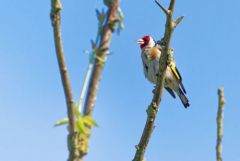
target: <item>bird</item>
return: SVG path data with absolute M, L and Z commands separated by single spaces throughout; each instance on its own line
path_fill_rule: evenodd
M 150 36 L 145 36 L 140 39 L 137 40 L 137 42 L 140 46 L 141 50 L 141 55 L 143 66 L 144 74 L 145 76 L 151 83 L 156 84 L 159 70 L 159 60 L 161 56 L 161 47 L 157 45 L 153 38 Z M 179 71 L 176 66 L 174 61 L 170 61 L 167 65 L 165 78 L 165 82 L 164 87 L 174 99 L 176 98 L 176 94 L 178 95 L 184 107 L 186 108 L 190 106 L 189 101 L 185 94 L 186 94 L 186 91 L 184 86 L 182 82 L 182 78 Z M 173 49 L 170 50 L 173 52 Z

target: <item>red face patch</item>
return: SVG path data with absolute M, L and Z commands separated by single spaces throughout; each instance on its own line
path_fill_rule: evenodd
M 139 47 L 143 48 L 149 44 L 150 40 L 150 36 L 146 36 L 142 37 L 142 38 L 144 42 L 145 43 L 141 44 L 141 46 Z

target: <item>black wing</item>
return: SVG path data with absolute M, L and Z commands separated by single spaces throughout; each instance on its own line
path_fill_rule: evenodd
M 165 87 L 165 88 L 174 99 L 176 98 L 176 96 L 172 89 L 171 89 L 167 87 Z

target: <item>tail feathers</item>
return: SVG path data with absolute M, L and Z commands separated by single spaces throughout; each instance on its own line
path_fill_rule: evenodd
M 178 94 L 182 103 L 184 106 L 186 108 L 190 106 L 189 101 L 181 89 L 179 87 L 179 94 Z
M 184 93 L 185 95 L 186 93 L 186 91 L 184 86 L 182 82 L 180 82 L 180 86 L 182 89 Z

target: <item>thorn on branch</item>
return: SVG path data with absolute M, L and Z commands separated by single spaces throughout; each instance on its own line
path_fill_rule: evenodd
M 177 25 L 183 20 L 184 16 L 180 16 L 182 17 L 176 18 L 178 19 L 174 21 L 174 27 L 175 29 Z

